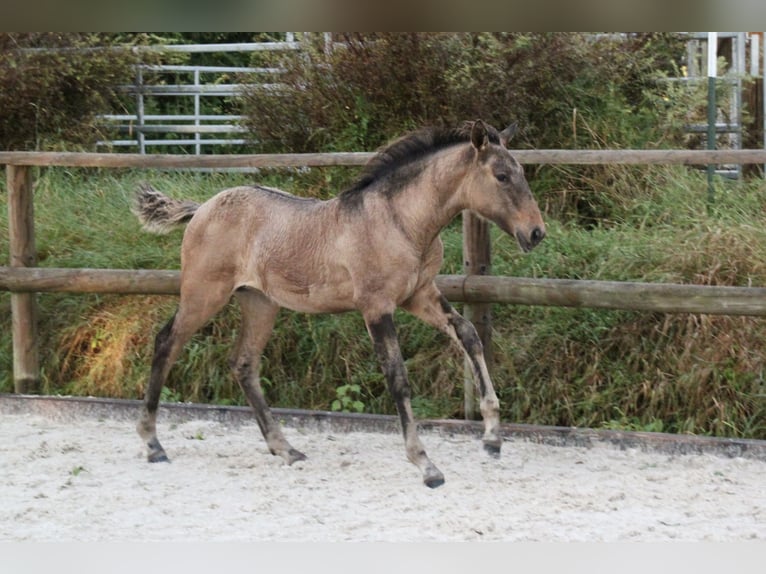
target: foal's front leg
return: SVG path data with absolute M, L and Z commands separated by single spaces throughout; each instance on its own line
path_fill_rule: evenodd
M 408 458 L 413 463 L 422 471 L 424 483 L 431 488 L 438 487 L 444 483 L 444 477 L 441 471 L 431 462 L 426 453 L 424 447 L 417 434 L 417 430 L 411 406 L 411 391 L 405 367 L 398 342 L 392 315 L 388 313 L 374 319 L 365 318 L 368 330 L 373 342 L 374 348 L 382 367 L 390 391 L 394 399 L 400 419 Z
M 480 395 L 480 408 L 485 428 L 483 439 L 484 448 L 492 456 L 499 457 L 502 443 L 500 429 L 499 402 L 490 377 L 484 356 L 482 343 L 474 326 L 454 309 L 432 282 L 409 300 L 404 308 L 422 320 L 446 333 L 461 346 L 469 360 Z
M 462 316 L 443 298 L 442 304 L 450 327 L 454 332 L 453 336 L 460 343 L 469 359 L 473 373 L 480 395 L 480 409 L 485 427 L 483 439 L 484 448 L 491 456 L 500 457 L 502 441 L 500 430 L 499 401 L 496 394 L 489 374 L 484 355 L 482 342 L 473 324 Z M 447 332 L 452 335 L 451 331 Z

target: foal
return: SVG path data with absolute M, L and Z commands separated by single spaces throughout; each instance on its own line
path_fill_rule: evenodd
M 289 465 L 306 457 L 290 445 L 272 416 L 259 383 L 259 358 L 270 336 L 280 307 L 311 313 L 332 313 L 356 310 L 362 314 L 400 418 L 408 459 L 420 469 L 426 486 L 436 487 L 444 483 L 444 476 L 429 459 L 418 436 L 411 406 L 411 392 L 392 317 L 398 306 L 451 336 L 467 353 L 481 397 L 480 407 L 485 426 L 483 441 L 486 451 L 498 457 L 502 441 L 499 431 L 499 403 L 487 371 L 482 346 L 473 325 L 456 312 L 433 283 L 444 258 L 440 232 L 461 210 L 469 209 L 494 222 L 517 241 L 523 251 L 529 251 L 543 239 L 546 229 L 521 167 L 505 147 L 516 126 L 500 132 L 478 120 L 455 130 L 426 129 L 411 133 L 382 149 L 369 161 L 357 183 L 329 201 L 302 199 L 273 188 L 260 186 L 227 188 L 202 204 L 174 200 L 145 185 L 139 192 L 134 210 L 146 229 L 157 233 L 188 222 L 181 248 L 181 295 L 176 314 L 157 335 L 144 407 L 137 429 L 148 448 L 149 462 L 169 460 L 156 435 L 156 417 L 161 388 L 187 340 L 235 295 L 242 309 L 242 325 L 230 365 L 250 404 L 271 453 L 282 457 Z

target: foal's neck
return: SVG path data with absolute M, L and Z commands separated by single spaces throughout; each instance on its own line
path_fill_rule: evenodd
M 419 177 L 411 182 L 391 199 L 392 205 L 399 215 L 400 220 L 406 223 L 408 235 L 419 244 L 426 246 L 430 245 L 444 227 L 459 213 L 466 207 L 461 187 L 470 166 L 470 160 L 465 157 L 470 150 L 470 143 L 450 147 L 436 153 L 425 167 Z

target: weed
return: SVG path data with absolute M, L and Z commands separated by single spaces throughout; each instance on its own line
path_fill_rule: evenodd
M 338 412 L 355 412 L 360 413 L 364 411 L 365 407 L 364 403 L 359 399 L 361 391 L 361 387 L 357 384 L 346 384 L 336 388 L 336 398 L 331 405 L 331 410 Z
M 173 403 L 182 402 L 181 397 L 179 393 L 168 386 L 164 386 L 161 391 L 160 396 L 160 401 Z
M 74 467 L 73 467 L 70 472 L 70 476 L 76 477 L 80 475 L 83 471 L 86 471 L 85 467 L 79 465 Z

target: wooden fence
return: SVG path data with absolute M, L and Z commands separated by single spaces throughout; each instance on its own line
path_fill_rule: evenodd
M 177 294 L 179 284 L 178 271 L 37 268 L 36 263 L 32 171 L 33 166 L 169 169 L 200 168 L 361 166 L 371 157 L 371 153 L 208 155 L 197 156 L 32 152 L 0 152 L 0 163 L 6 166 L 9 223 L 10 267 L 0 267 L 0 290 L 11 291 L 14 390 L 19 393 L 35 391 L 39 383 L 36 292 L 57 291 L 92 293 L 148 294 L 153 293 Z M 488 343 L 491 330 L 489 304 L 502 303 L 653 311 L 668 313 L 699 313 L 766 316 L 766 287 L 715 287 L 691 285 L 519 278 L 490 276 L 488 223 L 464 212 L 464 275 L 444 275 L 437 278 L 438 285 L 450 301 L 466 302 L 466 314 L 475 322 L 483 339 Z M 530 164 L 669 164 L 702 165 L 723 163 L 742 164 L 766 164 L 766 150 L 515 150 L 514 155 L 520 162 Z M 467 385 L 466 412 L 469 418 L 474 411 L 474 400 L 470 392 L 472 385 Z

